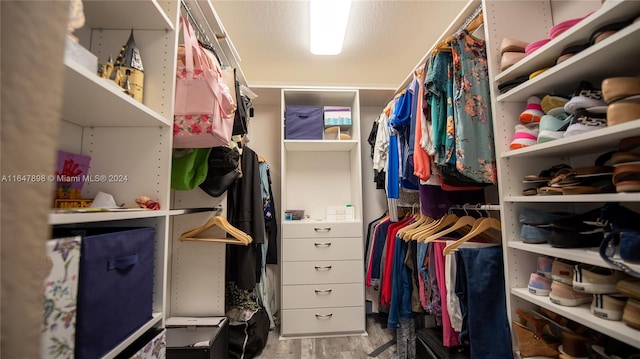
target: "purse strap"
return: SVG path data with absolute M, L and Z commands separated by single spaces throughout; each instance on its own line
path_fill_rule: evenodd
M 615 260 L 613 258 L 615 253 L 616 241 L 615 239 L 624 231 L 620 230 L 615 230 L 613 231 L 605 232 L 604 238 L 600 245 L 599 250 L 600 255 L 602 259 L 606 261 L 606 262 L 615 266 L 620 270 L 632 276 L 640 278 L 640 273 L 634 270 L 621 261 Z
M 183 32 L 183 37 L 185 56 L 185 69 L 187 73 L 187 78 L 193 78 L 193 74 L 195 69 L 201 70 L 205 79 L 215 96 L 220 110 L 224 116 L 229 115 L 222 105 L 223 101 L 223 96 L 218 82 L 213 76 L 210 70 L 214 70 L 219 75 L 217 79 L 220 79 L 222 75 L 213 65 L 210 58 L 203 52 L 205 51 L 199 43 L 190 22 L 185 17 L 180 17 L 180 26 Z

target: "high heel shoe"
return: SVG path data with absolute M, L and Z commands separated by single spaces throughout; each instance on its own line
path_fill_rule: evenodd
M 517 308 L 516 313 L 524 323 L 513 321 L 514 330 L 518 344 L 520 354 L 523 358 L 535 356 L 542 356 L 550 358 L 559 358 L 559 353 L 558 348 L 560 343 L 555 341 L 544 334 L 544 328 L 547 323 L 546 319 L 537 319 Z M 527 322 L 535 327 L 535 331 L 527 326 Z

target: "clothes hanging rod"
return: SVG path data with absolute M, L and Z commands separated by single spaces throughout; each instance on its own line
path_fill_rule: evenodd
M 388 102 L 392 101 L 395 96 L 403 90 L 405 90 L 410 84 L 413 79 L 415 71 L 426 66 L 428 60 L 431 56 L 433 49 L 441 42 L 455 32 L 460 28 L 464 28 L 461 25 L 466 23 L 467 21 L 471 21 L 479 14 L 478 11 L 482 11 L 482 1 L 478 0 L 470 0 L 457 16 L 457 17 L 436 41 L 434 44 L 417 64 L 412 71 L 399 86 L 394 92 Z M 462 18 L 466 21 L 461 22 Z
M 452 209 L 461 210 L 481 210 L 496 211 L 500 211 L 500 205 L 496 204 L 467 204 L 465 205 L 457 205 L 449 207 Z
M 191 7 L 187 4 L 185 0 L 181 0 L 181 4 L 184 9 L 188 19 L 195 29 L 197 33 L 197 37 L 199 34 L 199 39 L 206 45 L 212 48 L 214 48 L 213 44 L 207 35 L 202 26 L 192 13 Z
M 473 20 L 477 18 L 482 12 L 482 6 L 480 5 L 474 11 L 465 21 L 459 28 L 458 31 L 461 31 L 467 28 Z

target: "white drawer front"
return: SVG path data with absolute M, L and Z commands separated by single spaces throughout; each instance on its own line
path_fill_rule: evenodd
M 365 312 L 364 307 L 359 307 L 334 308 L 312 309 L 302 309 L 282 310 L 281 335 L 319 334 L 349 332 L 357 332 L 365 330 Z
M 363 245 L 361 236 L 356 238 L 284 238 L 282 246 L 282 261 L 289 261 L 324 260 L 338 260 L 359 259 L 363 258 Z
M 283 223 L 282 230 L 282 238 L 316 238 L 339 237 L 363 237 L 363 227 L 361 221 L 337 222 L 320 221 L 298 222 L 293 221 Z
M 304 285 L 288 286 L 282 286 L 282 305 L 283 309 L 296 309 L 337 307 L 362 306 L 364 302 L 364 287 L 363 283 L 351 283 L 347 284 Z
M 348 261 L 320 261 L 298 262 L 282 262 L 282 285 L 315 284 L 344 283 L 363 283 L 364 275 L 363 262 L 360 260 L 350 260 Z

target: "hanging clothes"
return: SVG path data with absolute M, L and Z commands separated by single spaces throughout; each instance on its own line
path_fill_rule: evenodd
M 228 221 L 235 227 L 251 236 L 253 240 L 248 246 L 227 246 L 227 282 L 235 282 L 240 289 L 253 290 L 261 275 L 261 252 L 260 245 L 264 243 L 265 237 L 265 226 L 260 175 L 258 157 L 254 151 L 245 145 L 242 153 L 240 162 L 243 176 L 237 180 L 227 191 L 227 213 Z
M 463 175 L 480 183 L 496 183 L 497 176 L 492 119 L 490 101 L 489 82 L 485 41 L 469 34 L 465 29 L 454 35 L 455 41 L 451 44 L 453 57 L 453 73 L 455 80 L 454 93 L 455 161 L 456 169 Z

